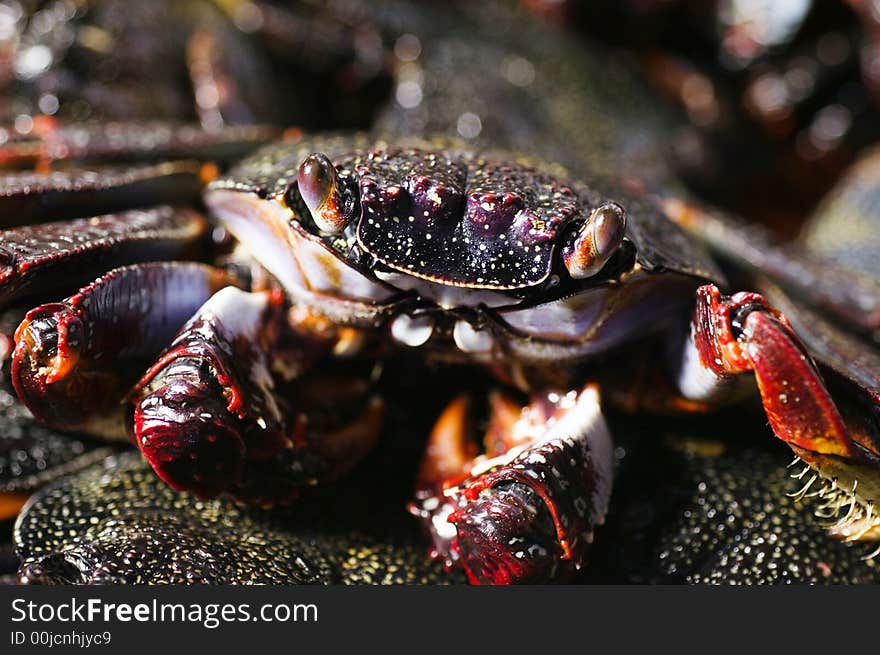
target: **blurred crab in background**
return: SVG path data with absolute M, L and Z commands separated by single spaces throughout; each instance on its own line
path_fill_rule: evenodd
M 1 5 L 5 129 L 0 290 L 13 395 L 3 392 L 5 434 L 0 464 L 21 582 L 431 582 L 466 577 L 470 582 L 617 581 L 877 581 L 877 562 L 859 541 L 880 538 L 876 501 L 880 484 L 880 356 L 877 352 L 880 294 L 874 258 L 877 214 L 872 154 L 846 175 L 791 243 L 729 212 L 757 218 L 805 216 L 818 197 L 810 176 L 843 168 L 791 149 L 812 109 L 783 130 L 758 130 L 748 141 L 758 162 L 772 151 L 772 184 L 804 185 L 808 197 L 740 200 L 755 180 L 678 176 L 703 134 L 701 153 L 725 163 L 728 126 L 744 124 L 739 107 L 700 119 L 688 79 L 705 80 L 713 94 L 739 93 L 744 78 L 793 58 L 801 40 L 814 43 L 806 9 L 766 50 L 724 47 L 741 57 L 734 73 L 703 78 L 653 43 L 634 47 L 652 80 L 684 101 L 690 126 L 646 88 L 617 54 L 541 23 L 507 3 L 456 3 L 439 8 L 386 0 L 368 3 L 191 2 L 187 3 L 57 2 Z M 859 78 L 846 56 L 802 101 L 813 108 Z M 796 455 L 798 490 L 782 471 L 765 421 Z M 853 124 L 829 149 L 839 153 L 873 139 L 868 118 Z M 859 24 L 843 6 L 834 27 Z M 669 133 L 684 135 L 669 153 L 663 141 Z M 777 163 L 795 156 L 802 176 Z M 417 523 L 433 545 L 425 556 Z M 822 520 L 799 500 L 810 496 Z M 626 19 L 650 20 L 633 7 Z

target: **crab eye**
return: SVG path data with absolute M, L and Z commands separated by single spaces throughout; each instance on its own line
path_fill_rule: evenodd
M 344 207 L 342 188 L 336 168 L 326 155 L 319 153 L 313 153 L 304 159 L 299 168 L 297 178 L 297 184 L 300 195 L 308 208 L 317 227 L 323 232 L 334 234 L 342 232 L 348 224 L 350 218 Z
M 575 235 L 573 242 L 563 248 L 563 259 L 566 267 L 572 278 L 581 279 L 591 276 L 598 272 L 621 245 L 626 232 L 626 213 L 622 206 L 614 202 L 606 202 L 594 210 Z

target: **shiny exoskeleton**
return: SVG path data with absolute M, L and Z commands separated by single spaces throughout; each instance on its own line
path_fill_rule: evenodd
M 304 138 L 264 149 L 209 185 L 205 201 L 249 251 L 261 253 L 261 260 L 296 302 L 338 324 L 386 336 L 402 347 L 419 349 L 425 357 L 483 363 L 538 398 L 517 419 L 515 410 L 494 408 L 484 454 L 474 458 L 459 415 L 431 437 L 415 509 L 433 536 L 435 552 L 451 565 L 461 561 L 472 581 L 505 582 L 552 578 L 579 567 L 594 526 L 603 519 L 612 473 L 610 441 L 594 389 L 567 392 L 590 378 L 619 386 L 602 367 L 588 368 L 597 357 L 638 340 L 666 334 L 662 358 L 647 375 L 658 382 L 645 393 L 626 393 L 629 404 L 657 408 L 709 408 L 749 393 L 741 373 L 753 371 L 773 431 L 862 509 L 852 515 L 865 522 L 860 537 L 877 532 L 872 506 L 876 488 L 877 429 L 849 407 L 862 402 L 872 414 L 870 391 L 849 375 L 854 391 L 831 392 L 785 317 L 754 292 L 724 297 L 712 283 L 721 276 L 693 242 L 664 218 L 662 206 L 630 196 L 601 180 L 596 187 L 552 173 L 546 165 L 447 143 L 364 141 L 356 138 Z
M 616 462 L 612 442 L 620 427 L 606 421 L 607 405 L 654 412 L 706 411 L 754 395 L 753 372 L 772 427 L 816 473 L 814 489 L 844 538 L 875 537 L 878 445 L 876 378 L 862 342 L 844 352 L 868 358 L 864 368 L 847 366 L 838 347 L 846 337 L 815 338 L 800 326 L 801 309 L 778 311 L 787 295 L 720 294 L 725 276 L 697 243 L 669 222 L 670 217 L 711 242 L 714 217 L 686 203 L 668 175 L 660 143 L 665 114 L 617 64 L 496 3 L 464 3 L 451 10 L 386 1 L 335 7 L 337 37 L 361 25 L 375 37 L 335 49 L 338 124 L 352 123 L 370 86 L 390 82 L 395 97 L 376 111 L 372 134 L 309 134 L 296 129 L 223 174 L 215 170 L 278 134 L 273 129 L 217 126 L 249 120 L 235 103 L 247 95 L 206 93 L 236 79 L 200 19 L 188 45 L 190 81 L 205 129 L 153 123 L 75 125 L 35 120 L 30 138 L 14 139 L 0 153 L 4 166 L 54 168 L 54 173 L 11 173 L 3 200 L 13 223 L 74 218 L 51 227 L 8 230 L 2 296 L 8 303 L 36 295 L 53 301 L 114 266 L 145 260 L 202 259 L 215 266 L 168 260 L 115 269 L 63 300 L 28 311 L 15 336 L 12 379 L 23 401 L 49 426 L 131 438 L 160 478 L 179 491 L 206 499 L 224 495 L 263 507 L 310 501 L 311 485 L 334 482 L 360 464 L 369 467 L 386 408 L 374 389 L 379 369 L 413 357 L 429 366 L 428 392 L 437 366 L 457 373 L 444 395 L 485 369 L 504 391 L 490 396 L 478 448 L 464 398 L 452 401 L 432 430 L 411 506 L 433 540 L 432 555 L 465 570 L 470 581 L 504 583 L 568 579 L 586 562 L 595 527 L 605 520 Z M 70 541 L 40 543 L 40 525 L 69 525 L 56 500 L 93 498 L 96 515 L 111 516 L 137 500 L 95 490 L 96 469 L 44 491 L 21 515 L 17 537 L 27 582 L 176 581 L 173 572 L 187 557 L 187 541 L 216 532 L 184 494 L 170 511 L 191 518 L 194 532 L 159 530 L 135 511 L 118 524 L 108 517 Z M 814 291 L 801 274 L 831 269 L 804 267 L 802 256 L 754 239 L 771 265 L 737 262 L 765 270 L 782 287 L 836 316 L 858 316 L 863 334 L 873 324 L 863 305 L 878 297 L 871 281 L 834 274 Z M 229 534 L 231 558 L 192 580 L 341 581 L 348 563 L 297 546 L 301 525 L 282 548 L 302 552 L 305 564 L 267 574 L 262 562 L 284 558 L 276 548 L 250 557 Z M 235 14 L 253 38 L 278 39 L 279 26 L 315 25 L 313 7 L 297 18 L 268 3 L 246 3 L 255 14 Z M 105 463 L 139 499 L 154 496 L 153 484 L 131 461 Z M 144 542 L 168 544 L 168 558 L 143 553 L 152 575 L 138 579 L 110 551 L 138 554 Z M 215 259 L 205 220 L 190 208 L 202 183 L 214 177 L 203 196 L 226 256 Z M 93 231 L 74 241 L 64 236 L 87 226 Z M 730 227 L 728 243 L 752 235 Z M 230 253 L 227 231 L 243 246 Z M 369 557 L 350 566 L 373 569 Z M 157 508 L 174 495 L 158 494 Z

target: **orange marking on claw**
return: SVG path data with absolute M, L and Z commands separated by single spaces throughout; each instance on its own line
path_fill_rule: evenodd
M 433 427 L 418 476 L 420 488 L 433 487 L 444 482 L 454 487 L 454 481 L 459 481 L 467 476 L 472 461 L 477 453 L 477 446 L 472 437 L 469 425 L 469 403 L 466 396 L 459 396 L 447 405 Z

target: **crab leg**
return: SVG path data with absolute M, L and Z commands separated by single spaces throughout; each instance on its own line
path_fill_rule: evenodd
M 0 232 L 0 306 L 28 295 L 44 294 L 61 288 L 74 289 L 107 270 L 125 264 L 172 259 L 190 254 L 207 232 L 207 222 L 200 214 L 190 209 L 163 206 L 151 209 L 135 210 L 90 218 L 23 227 Z
M 35 127 L 36 138 L 14 139 L 0 147 L 0 168 L 27 168 L 59 162 L 135 162 L 190 159 L 225 162 L 237 159 L 277 136 L 278 129 L 265 126 L 226 126 L 218 129 L 206 130 L 197 125 L 168 123 L 157 121 L 96 123 L 92 124 L 68 125 L 50 119 L 37 121 Z
M 201 264 L 172 262 L 141 264 L 115 269 L 60 303 L 45 304 L 30 311 L 16 331 L 11 373 L 13 383 L 20 398 L 42 423 L 59 430 L 88 432 L 108 437 L 124 438 L 122 397 L 149 360 L 156 356 L 179 328 L 214 291 L 235 282 L 224 271 Z
M 334 336 L 293 334 L 281 294 L 273 292 L 249 293 L 229 288 L 214 295 L 184 327 L 166 352 L 142 378 L 131 395 L 132 438 L 161 478 L 176 489 L 190 491 L 201 497 L 213 497 L 225 491 L 252 504 L 268 505 L 293 501 L 302 486 L 336 478 L 346 472 L 372 448 L 378 436 L 382 414 L 382 401 L 369 395 L 364 385 L 303 374 L 316 359 L 329 354 L 337 342 Z
M 612 474 L 612 451 L 610 435 L 600 410 L 597 389 L 591 385 L 578 392 L 543 395 L 518 412 L 514 403 L 497 395 L 492 401 L 492 417 L 486 437 L 486 454 L 473 458 L 474 447 L 465 431 L 466 409 L 461 399 L 452 403 L 438 421 L 431 436 L 418 481 L 417 501 L 410 508 L 420 518 L 434 541 L 433 557 L 443 558 L 448 566 L 462 565 L 472 583 L 501 584 L 543 582 L 570 576 L 583 562 L 595 526 L 603 522 L 609 498 Z
M 27 172 L 16 172 L 0 176 L 0 227 L 7 228 L 24 225 L 37 221 L 73 218 L 149 205 L 183 203 L 197 199 L 202 184 L 200 164 L 191 160 L 128 168 L 97 168 L 93 170 L 79 169 L 42 174 Z
M 791 445 L 845 457 L 852 455 L 853 449 L 842 420 L 815 366 L 783 315 L 772 309 L 760 294 L 740 293 L 724 298 L 715 285 L 706 285 L 698 289 L 691 341 L 698 354 L 695 362 L 721 384 L 739 374 L 753 371 L 770 424 L 777 436 Z M 688 375 L 681 375 L 680 381 L 688 379 Z
M 829 493 L 830 488 L 855 499 L 865 509 L 864 514 L 869 526 L 859 537 L 880 538 L 880 522 L 870 522 L 871 508 L 880 504 L 880 423 L 877 419 L 879 395 L 830 369 L 822 375 L 784 315 L 772 307 L 762 296 L 752 293 L 738 293 L 725 298 L 713 284 L 699 288 L 690 338 L 684 352 L 679 378 L 679 387 L 685 395 L 711 395 L 713 387 L 725 385 L 742 373 L 753 372 L 770 425 L 777 437 L 786 442 L 800 459 L 815 469 L 828 483 L 821 495 Z M 854 403 L 861 406 L 850 411 Z
M 819 257 L 795 243 L 778 244 L 765 229 L 755 225 L 744 226 L 732 218 L 716 210 L 709 210 L 697 205 L 665 198 L 662 202 L 663 210 L 669 218 L 705 242 L 719 255 L 748 270 L 768 276 L 820 309 L 840 318 L 851 327 L 870 333 L 880 330 L 880 283 L 869 276 L 830 260 Z M 865 230 L 862 245 L 870 244 L 871 232 Z

